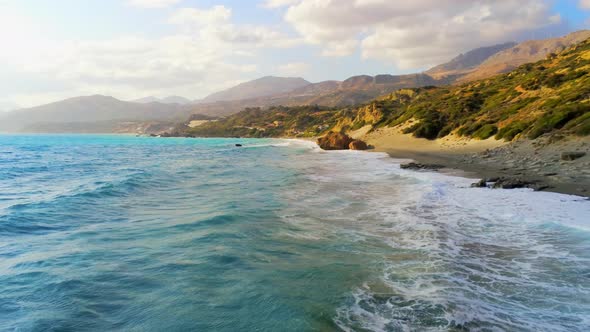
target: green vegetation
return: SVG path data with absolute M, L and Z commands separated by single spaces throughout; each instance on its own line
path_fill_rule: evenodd
M 559 54 L 553 54 L 540 62 L 524 65 L 511 72 L 488 79 L 457 86 L 437 88 L 431 87 L 399 90 L 360 107 L 339 109 L 314 106 L 288 107 L 274 107 L 267 110 L 249 109 L 219 121 L 206 124 L 191 130 L 190 134 L 198 136 L 296 137 L 317 136 L 329 131 L 346 131 L 357 130 L 369 125 L 373 128 L 403 125 L 404 132 L 421 138 L 434 139 L 452 134 L 477 139 L 487 139 L 493 136 L 497 139 L 512 140 L 518 137 L 536 138 L 542 135 L 553 133 L 583 135 L 590 135 L 590 39 Z

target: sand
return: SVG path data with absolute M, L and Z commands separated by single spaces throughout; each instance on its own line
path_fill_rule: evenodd
M 418 162 L 429 164 L 441 164 L 447 166 L 447 170 L 464 176 L 476 179 L 495 177 L 519 178 L 528 181 L 534 181 L 549 187 L 544 190 L 590 197 L 590 137 L 569 137 L 565 138 L 553 137 L 543 137 L 533 141 L 523 139 L 512 143 L 496 140 L 492 138 L 485 140 L 474 140 L 451 136 L 435 140 L 419 139 L 401 132 L 402 128 L 384 128 L 369 132 L 369 128 L 364 127 L 350 134 L 356 138 L 362 139 L 376 148 L 372 151 L 385 152 L 396 158 L 412 159 Z M 586 152 L 584 157 L 571 161 L 564 161 L 560 159 L 561 152 Z

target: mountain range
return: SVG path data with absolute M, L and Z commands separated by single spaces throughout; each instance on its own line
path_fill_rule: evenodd
M 401 89 L 357 107 L 323 107 L 314 105 L 290 107 L 280 106 L 267 109 L 251 108 L 215 122 L 209 122 L 197 127 L 187 129 L 187 135 L 225 137 L 318 137 L 330 132 L 367 133 L 377 129 L 396 128 L 414 136 L 431 140 L 451 136 L 484 140 L 493 137 L 509 141 L 519 137 L 534 139 L 544 136 L 559 140 L 569 136 L 590 136 L 590 38 L 582 42 L 555 54 L 548 54 L 543 60 L 523 65 L 508 73 L 464 84 L 454 86 Z
M 0 131 L 65 132 L 88 132 L 137 131 L 155 127 L 147 124 L 157 122 L 165 123 L 186 121 L 192 113 L 218 117 L 228 116 L 249 107 L 259 107 L 313 105 L 332 107 L 341 107 L 359 105 L 400 89 L 461 84 L 497 75 L 511 70 L 523 64 L 537 61 L 552 53 L 558 52 L 590 37 L 590 31 L 583 30 L 558 38 L 503 44 L 479 48 L 460 55 L 446 63 L 432 68 L 422 73 L 399 75 L 355 76 L 342 81 L 335 80 L 311 83 L 302 78 L 285 78 L 269 76 L 243 83 L 229 89 L 212 94 L 200 100 L 192 101 L 184 97 L 172 96 L 164 98 L 148 97 L 128 102 L 105 96 L 92 96 L 71 98 L 66 100 L 36 107 L 0 114 Z
M 10 132 L 67 132 L 104 133 L 121 131 L 122 126 L 131 127 L 135 125 L 141 126 L 149 122 L 176 122 L 185 120 L 191 115 L 191 108 L 184 105 L 154 102 L 146 104 L 122 101 L 109 96 L 95 95 L 72 98 L 40 106 L 5 113 L 0 115 L 0 130 Z
M 163 98 L 159 98 L 152 96 L 147 96 L 149 97 L 139 98 L 141 99 L 132 100 L 132 102 L 139 103 L 152 103 L 173 104 L 178 104 L 183 105 L 190 104 L 193 102 L 189 99 L 184 97 L 178 96 L 170 96 Z

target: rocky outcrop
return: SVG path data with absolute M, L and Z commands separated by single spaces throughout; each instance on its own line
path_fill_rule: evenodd
M 359 140 L 353 140 L 349 145 L 349 149 L 352 150 L 366 150 L 368 149 L 368 145 L 363 141 Z
M 425 164 L 413 162 L 408 163 L 400 165 L 401 169 L 418 170 L 437 170 L 441 169 L 445 167 L 444 165 L 432 164 Z
M 548 186 L 537 181 L 529 181 L 518 178 L 513 178 L 501 177 L 499 178 L 493 178 L 483 179 L 477 182 L 472 184 L 471 187 L 478 188 L 506 189 L 513 189 L 528 188 L 532 189 L 536 191 L 543 190 L 548 188 Z
M 331 132 L 317 140 L 317 144 L 324 150 L 345 150 L 349 149 L 350 144 L 354 141 L 351 137 L 343 133 Z
M 587 154 L 584 152 L 562 152 L 561 155 L 561 160 L 568 161 L 572 161 L 583 157 Z

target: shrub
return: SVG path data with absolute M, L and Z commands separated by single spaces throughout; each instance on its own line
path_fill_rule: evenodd
M 517 121 L 515 121 L 504 127 L 500 129 L 499 130 L 495 137 L 497 140 L 502 139 L 509 141 L 511 141 L 519 134 L 528 128 L 529 124 Z
M 484 125 L 472 135 L 475 138 L 483 140 L 488 138 L 494 135 L 498 132 L 498 128 L 494 125 L 490 124 L 485 124 L 487 125 Z
M 561 128 L 570 121 L 590 110 L 590 105 L 567 105 L 554 110 L 543 115 L 537 120 L 527 136 L 531 139 L 534 139 L 544 134 Z

